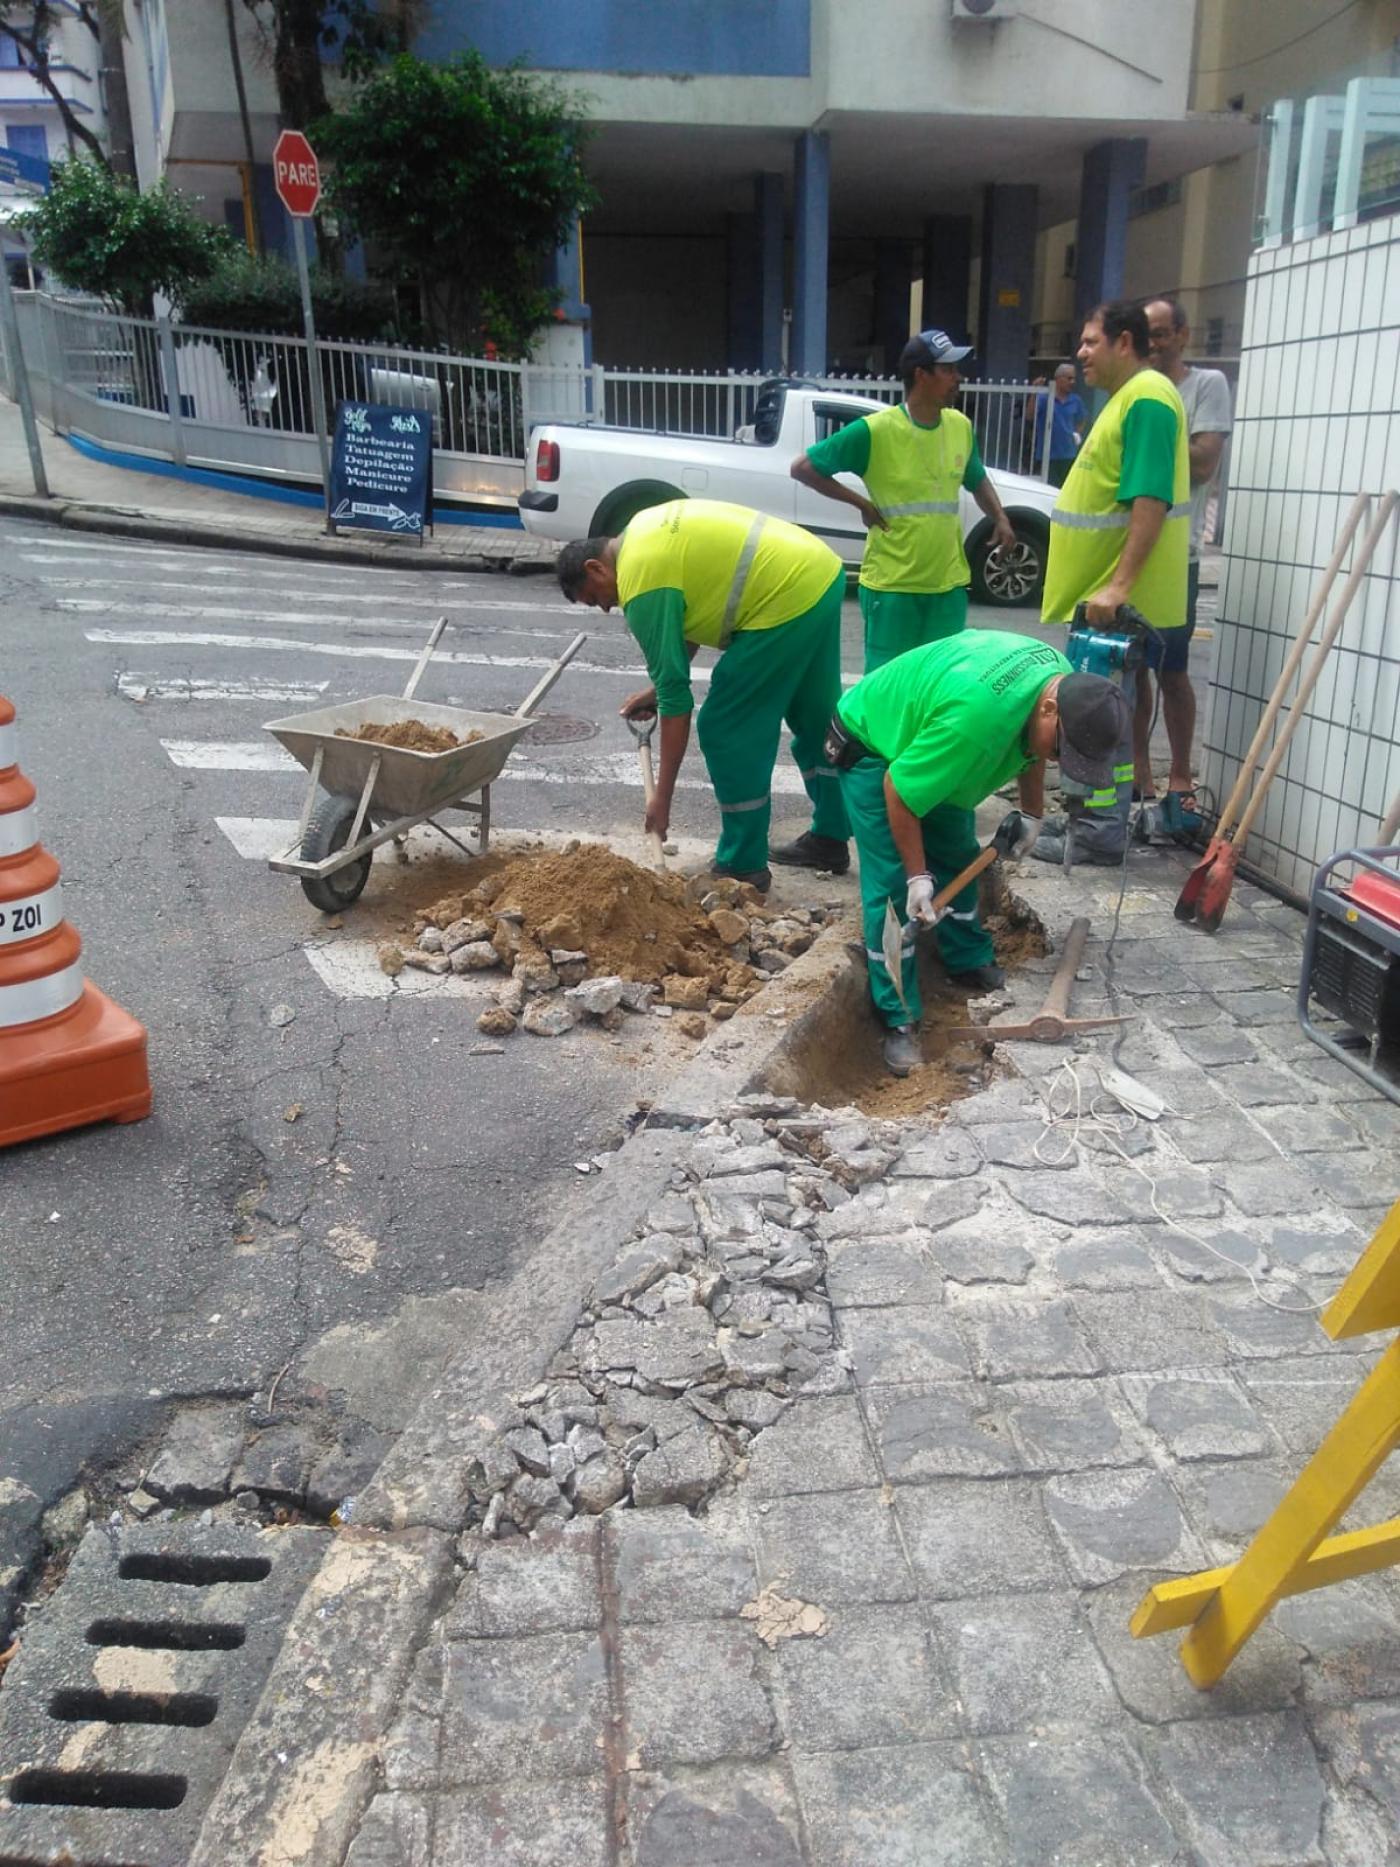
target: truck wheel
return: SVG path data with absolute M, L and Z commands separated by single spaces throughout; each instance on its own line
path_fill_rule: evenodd
M 608 496 L 595 512 L 590 528 L 590 536 L 617 536 L 639 512 L 686 496 L 679 488 L 662 483 L 639 482 L 626 485 Z
M 1048 541 L 1045 529 L 1033 522 L 1014 516 L 1012 520 L 1017 542 L 1005 551 L 992 552 L 989 534 L 972 554 L 972 593 L 975 601 L 999 607 L 1018 607 L 1038 603 L 1044 583 Z

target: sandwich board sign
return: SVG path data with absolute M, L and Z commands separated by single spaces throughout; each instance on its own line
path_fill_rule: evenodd
M 432 529 L 432 415 L 424 410 L 346 400 L 338 408 L 332 456 L 328 508 L 328 530 L 361 529 L 414 538 L 421 546 L 425 526 Z

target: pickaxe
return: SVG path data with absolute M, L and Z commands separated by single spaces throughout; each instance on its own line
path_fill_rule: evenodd
M 1068 1017 L 1068 1006 L 1075 978 L 1082 960 L 1090 925 L 1088 918 L 1079 917 L 1072 922 L 1050 989 L 1040 1010 L 1026 1023 L 994 1023 L 950 1029 L 949 1039 L 990 1039 L 997 1041 L 1014 1039 L 1048 1043 L 1059 1042 L 1076 1033 L 1112 1026 L 1127 1021 L 1126 1016 Z

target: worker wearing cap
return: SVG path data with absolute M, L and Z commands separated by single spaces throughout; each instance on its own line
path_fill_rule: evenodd
M 959 632 L 966 624 L 970 571 L 964 547 L 959 494 L 965 487 L 993 523 L 996 547 L 1014 545 L 1015 535 L 982 463 L 971 421 L 953 405 L 962 379 L 958 365 L 972 353 L 969 346 L 956 346 L 943 331 L 925 331 L 909 340 L 897 365 L 906 392 L 903 403 L 855 419 L 793 460 L 792 477 L 830 499 L 855 507 L 868 527 L 858 590 L 865 629 L 865 671 L 870 672 L 902 652 Z M 868 498 L 834 478 L 842 471 L 863 479 Z
M 972 353 L 941 330 L 928 330 L 909 339 L 897 364 L 906 394 L 901 404 L 855 419 L 793 460 L 790 474 L 806 487 L 858 510 L 867 528 L 858 596 L 864 622 L 864 667 L 867 674 L 910 649 L 954 635 L 966 627 L 970 574 L 963 538 L 959 493 L 965 487 L 993 523 L 993 547 L 1013 546 L 1016 537 L 981 461 L 971 421 L 953 406 L 962 379 L 958 365 Z M 808 834 L 771 852 L 774 862 L 844 871 L 848 853 L 817 845 Z M 866 495 L 842 484 L 834 475 L 845 472 L 863 479 Z
M 660 716 L 660 753 L 655 795 L 644 820 L 646 831 L 667 835 L 674 789 L 689 738 L 693 699 L 690 664 L 700 646 L 720 650 L 697 721 L 698 738 L 721 811 L 721 830 L 712 872 L 769 888 L 768 849 L 772 777 L 783 723 L 791 728 L 793 752 L 813 807 L 811 836 L 846 853 L 848 826 L 836 775 L 823 757 L 823 738 L 840 692 L 840 623 L 845 584 L 844 565 L 825 544 L 794 524 L 737 505 L 684 498 L 640 512 L 620 535 L 573 541 L 558 556 L 558 578 L 565 597 L 608 611 L 618 605 L 645 658 L 652 685 L 623 702 L 624 717 Z
M 1004 982 L 990 938 L 978 919 L 976 881 L 970 883 L 939 913 L 932 910 L 934 894 L 977 856 L 974 808 L 1016 776 L 1024 829 L 1011 854 L 1017 860 L 1034 849 L 1043 812 L 1044 760 L 1057 757 L 1065 777 L 1096 787 L 1108 782 L 1115 746 L 1131 720 L 1121 692 L 1103 676 L 1072 673 L 1067 658 L 1051 645 L 1008 632 L 974 630 L 912 651 L 864 677 L 842 697 L 826 745 L 836 767 L 859 854 L 863 927 L 873 1005 L 886 1030 L 883 1056 L 893 1075 L 904 1076 L 921 1060 L 916 1031 L 922 1014 L 914 952 L 915 922 L 937 925 L 940 956 L 953 981 L 983 992 Z M 889 975 L 882 936 L 891 902 L 904 928 L 899 987 Z
M 1090 626 L 1111 631 L 1121 606 L 1137 608 L 1166 644 L 1162 666 L 1185 667 L 1191 501 L 1188 432 L 1182 400 L 1168 377 L 1150 367 L 1149 321 L 1141 307 L 1121 301 L 1096 307 L 1085 320 L 1078 355 L 1086 383 L 1109 394 L 1070 470 L 1052 515 L 1041 621 L 1071 623 L 1081 603 Z M 1130 737 L 1115 761 L 1112 780 L 1091 798 L 1072 830 L 1074 859 L 1109 864 L 1123 861 L 1128 845 L 1134 753 Z M 1040 859 L 1063 862 L 1071 824 L 1063 820 L 1047 827 L 1034 852 Z M 1134 672 L 1128 667 L 1121 676 L 1130 707 L 1136 702 Z

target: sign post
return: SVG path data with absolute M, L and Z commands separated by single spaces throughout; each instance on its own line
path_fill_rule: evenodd
M 325 402 L 319 364 L 307 258 L 304 222 L 313 214 L 320 199 L 321 187 L 318 159 L 301 131 L 283 130 L 274 148 L 274 174 L 276 189 L 291 221 L 294 250 L 302 298 L 312 413 L 319 453 L 323 488 L 329 501 L 330 473 Z
M 51 497 L 33 405 L 27 365 L 23 353 L 20 333 L 8 270 L 0 258 L 0 324 L 3 328 L 4 344 L 9 362 L 12 387 L 20 412 L 36 495 L 45 498 Z

